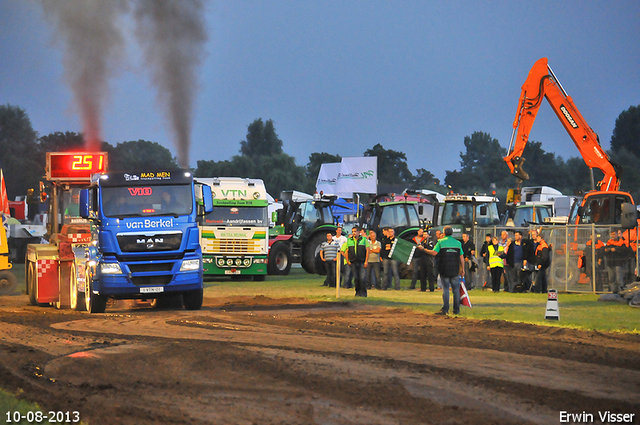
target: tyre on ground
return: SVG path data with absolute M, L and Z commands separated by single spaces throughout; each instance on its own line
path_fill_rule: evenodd
M 198 310 L 202 307 L 203 301 L 203 289 L 196 290 L 188 291 L 183 294 L 183 300 L 184 306 L 186 310 Z
M 0 273 L 0 295 L 12 295 L 16 291 L 17 285 L 17 278 L 13 273 L 8 270 L 2 270 Z
M 95 313 L 104 313 L 106 309 L 107 297 L 102 295 L 95 294 L 93 293 L 94 285 L 91 273 L 85 271 L 85 307 L 88 312 L 92 314 Z
M 290 271 L 292 262 L 289 248 L 287 244 L 281 242 L 277 242 L 269 249 L 268 264 L 267 269 L 269 275 L 288 275 Z

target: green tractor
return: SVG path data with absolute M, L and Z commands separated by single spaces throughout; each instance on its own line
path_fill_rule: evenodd
M 326 274 L 323 262 L 319 259 L 319 249 L 321 244 L 326 241 L 326 234 L 330 232 L 335 234 L 337 227 L 330 207 L 337 197 L 315 196 L 295 191 L 282 191 L 280 201 L 284 207 L 276 211 L 275 226 L 270 229 L 268 272 L 273 275 L 288 275 L 292 263 L 300 263 L 305 271 L 312 274 Z

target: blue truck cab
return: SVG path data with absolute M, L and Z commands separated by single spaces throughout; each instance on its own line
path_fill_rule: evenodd
M 181 170 L 129 172 L 106 172 L 93 175 L 89 188 L 82 191 L 80 197 L 80 215 L 91 220 L 93 243 L 85 250 L 85 273 L 82 284 L 86 307 L 89 312 L 104 312 L 108 299 L 153 299 L 165 301 L 182 297 L 186 310 L 196 310 L 201 308 L 203 300 L 203 264 L 196 217 L 199 211 L 210 212 L 212 208 L 211 195 L 202 197 L 204 205 L 200 207 L 196 204 L 193 177 L 190 172 Z

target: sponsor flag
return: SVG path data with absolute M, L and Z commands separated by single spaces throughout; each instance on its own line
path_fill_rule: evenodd
M 351 157 L 342 159 L 340 170 L 337 177 L 336 190 L 336 194 L 345 198 L 352 198 L 354 193 L 369 193 L 373 194 L 377 193 L 377 157 Z
M 461 277 L 460 282 L 460 301 L 461 305 L 468 306 L 466 307 L 472 308 L 472 306 L 470 300 L 464 281 L 464 277 Z
M 412 261 L 415 251 L 417 247 L 416 244 L 412 243 L 400 238 L 396 238 L 389 253 L 389 257 L 394 260 L 410 265 Z
M 339 171 L 340 173 L 341 163 L 326 163 L 321 165 L 316 185 L 316 192 L 319 193 L 321 192 L 326 195 L 336 195 L 336 184 Z

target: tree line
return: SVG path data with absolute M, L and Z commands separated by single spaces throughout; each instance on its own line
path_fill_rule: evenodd
M 458 193 L 489 193 L 494 190 L 502 200 L 508 189 L 516 186 L 517 182 L 502 159 L 507 150 L 488 133 L 478 131 L 464 138 L 464 151 L 460 152 L 459 168 L 447 172 L 443 183 L 427 169 L 421 167 L 413 172 L 408 167 L 406 154 L 377 144 L 363 152 L 363 156 L 378 156 L 378 178 L 380 191 L 397 191 L 405 188 L 434 190 L 444 193 L 451 191 Z M 239 153 L 228 160 L 198 160 L 194 175 L 201 177 L 242 177 L 263 179 L 268 191 L 277 198 L 282 190 L 290 189 L 313 193 L 320 166 L 324 163 L 341 162 L 341 155 L 315 151 L 310 155 L 306 165 L 299 165 L 293 156 L 288 155 L 283 148 L 284 144 L 277 134 L 273 120 L 263 120 L 259 118 L 248 124 L 246 138 L 239 143 Z M 72 132 L 56 132 L 40 137 L 32 127 L 26 112 L 18 106 L 0 105 L 0 166 L 4 171 L 9 198 L 26 194 L 28 188 L 36 187 L 42 178 L 46 152 L 82 150 L 84 146 L 83 135 Z M 528 186 L 551 186 L 568 195 L 591 189 L 591 175 L 589 169 L 580 157 L 562 158 L 544 150 L 541 142 L 529 141 L 523 155 L 526 159 L 525 168 L 531 178 L 522 184 Z M 623 167 L 621 190 L 631 192 L 635 199 L 640 199 L 640 104 L 623 111 L 617 119 L 611 141 L 610 158 Z M 109 154 L 109 170 L 178 169 L 178 162 L 168 149 L 154 142 L 139 140 L 118 143 L 114 146 L 103 141 L 101 149 Z M 600 171 L 595 169 L 595 182 L 602 178 Z

